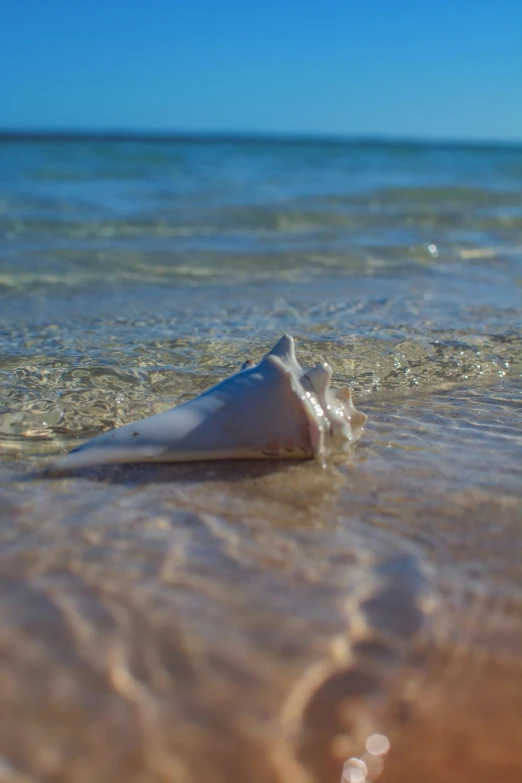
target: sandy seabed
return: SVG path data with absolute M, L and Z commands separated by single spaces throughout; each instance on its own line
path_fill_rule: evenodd
M 474 783 L 522 780 L 522 605 L 521 512 L 519 388 L 512 382 L 484 389 L 444 391 L 416 398 L 366 402 L 370 422 L 350 462 L 321 467 L 313 462 L 133 466 L 90 469 L 71 476 L 46 477 L 3 471 L 1 488 L 0 563 L 0 751 L 2 780 L 103 783 L 339 783 L 347 758 L 364 758 L 367 737 L 382 733 L 391 747 L 373 768 L 384 783 Z

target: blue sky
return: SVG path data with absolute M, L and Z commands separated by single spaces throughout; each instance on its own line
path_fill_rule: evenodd
M 522 140 L 522 0 L 271 0 L 88 0 L 11 0 L 3 5 L 0 33 L 0 128 L 106 130 L 299 133 L 412 136 L 434 138 Z

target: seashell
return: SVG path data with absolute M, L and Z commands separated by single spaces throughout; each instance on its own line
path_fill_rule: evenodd
M 224 380 L 194 399 L 167 411 L 104 433 L 73 450 L 60 462 L 61 466 L 71 468 L 104 463 L 145 462 L 183 462 L 205 460 L 282 458 L 322 458 L 335 451 L 344 450 L 359 437 L 367 417 L 355 409 L 349 389 L 334 391 L 330 388 L 332 369 L 327 362 L 305 372 L 297 362 L 293 338 L 285 334 L 257 365 L 247 361 L 239 372 Z

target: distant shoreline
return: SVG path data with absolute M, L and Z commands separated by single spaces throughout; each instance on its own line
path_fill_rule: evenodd
M 515 150 L 522 149 L 522 142 L 511 141 L 444 139 L 429 139 L 400 137 L 323 135 L 231 132 L 149 132 L 112 130 L 104 131 L 70 130 L 46 130 L 0 129 L 0 142 L 121 142 L 163 143 L 230 144 L 274 144 L 289 145 L 328 144 L 334 146 L 346 146 L 360 148 L 394 147 L 408 149 L 432 149 Z

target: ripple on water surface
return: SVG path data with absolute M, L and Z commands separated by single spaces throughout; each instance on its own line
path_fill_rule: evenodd
M 519 725 L 522 597 L 520 501 L 520 376 L 522 368 L 520 321 L 522 158 L 517 148 L 481 150 L 373 145 L 161 144 L 95 143 L 2 146 L 0 285 L 0 695 L 0 776 L 10 780 L 125 783 L 150 781 L 320 783 L 380 778 L 391 781 L 517 780 L 522 769 L 513 727 Z M 187 400 L 267 350 L 283 332 L 293 333 L 302 365 L 331 361 L 335 385 L 349 385 L 370 423 L 348 460 L 327 465 L 277 463 L 125 466 L 85 470 L 67 478 L 37 478 L 38 470 L 81 440 Z M 377 754 L 372 743 L 385 736 L 390 753 Z

